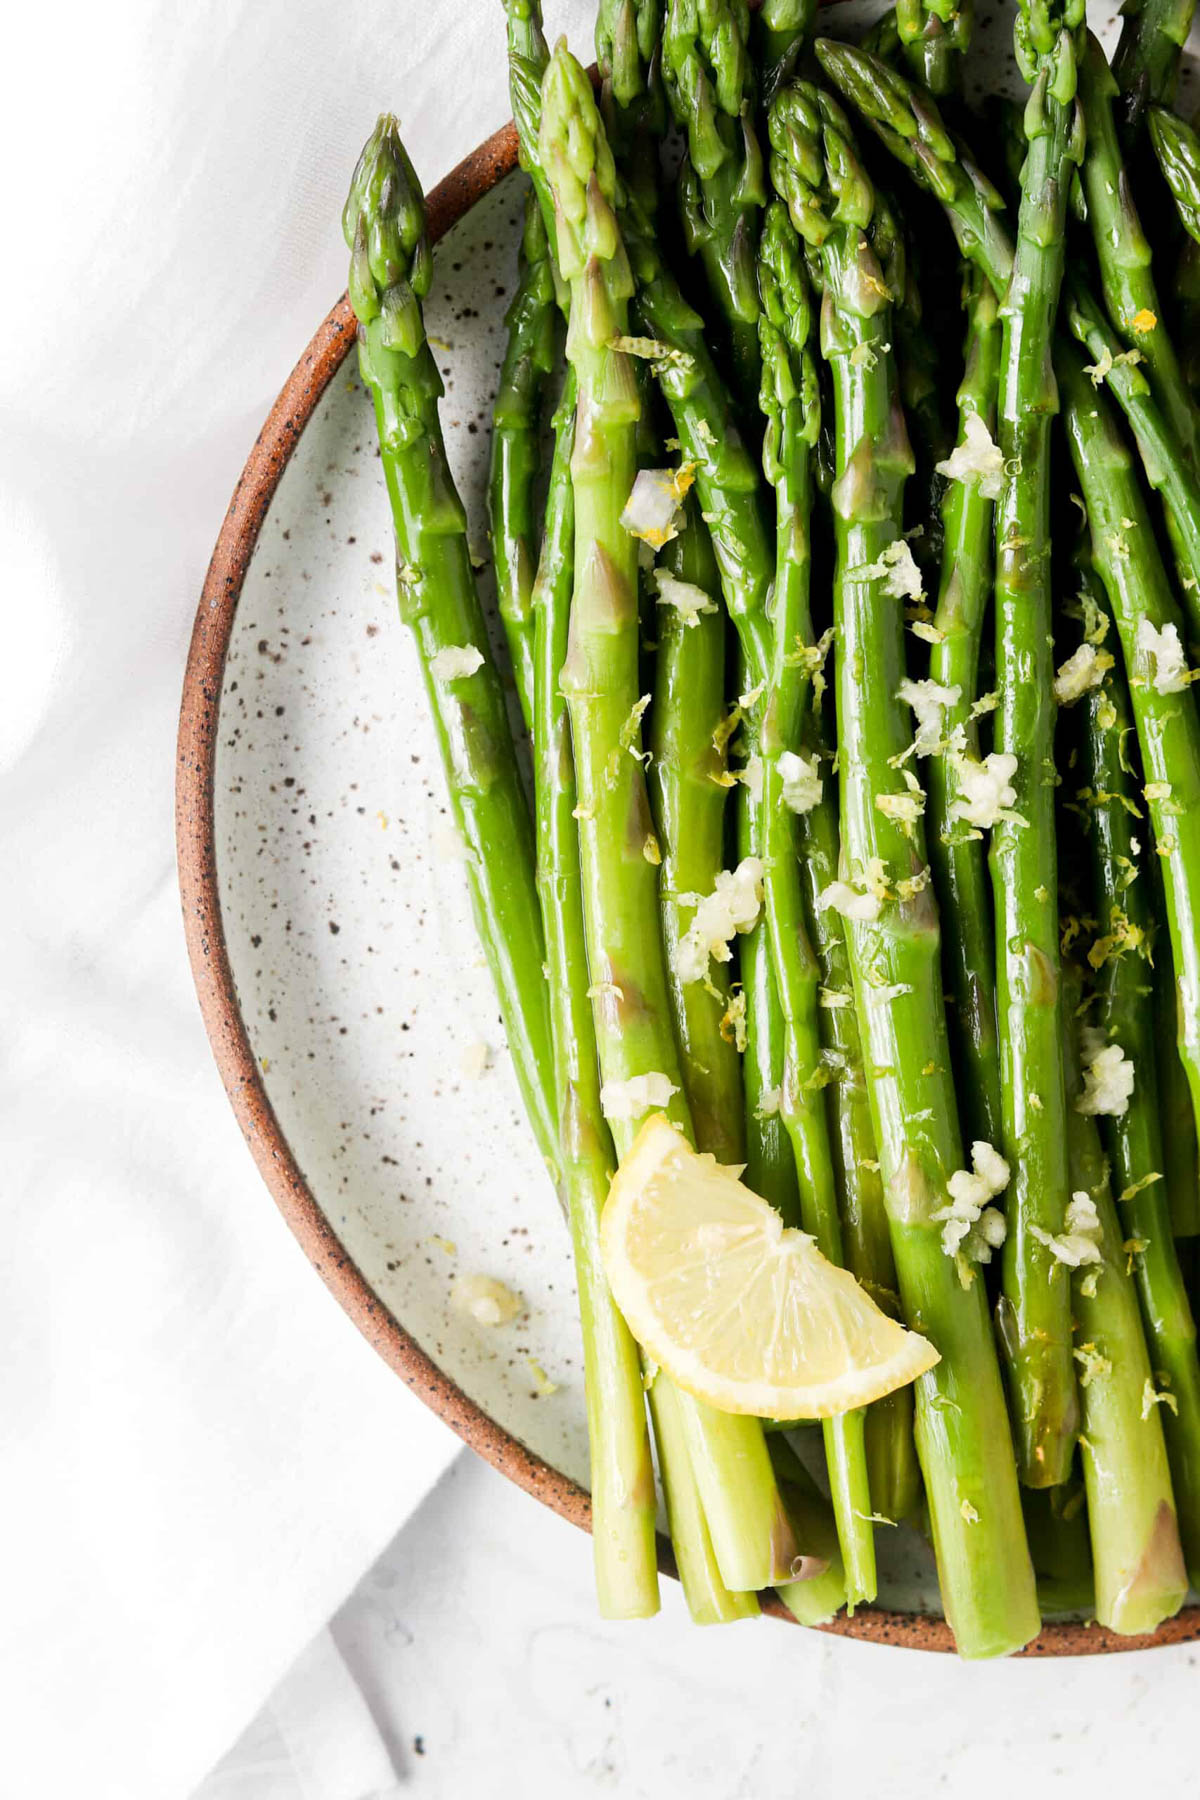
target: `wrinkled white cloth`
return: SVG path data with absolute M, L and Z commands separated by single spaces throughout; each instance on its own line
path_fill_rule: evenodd
M 0 304 L 0 563 L 4 613 L 0 684 L 0 1140 L 3 1146 L 5 1254 L 0 1263 L 0 1596 L 5 1792 L 48 1799 L 167 1800 L 190 1793 L 248 1722 L 446 1463 L 457 1443 L 360 1340 L 292 1242 L 250 1163 L 212 1065 L 187 971 L 175 884 L 172 826 L 173 746 L 183 661 L 204 568 L 235 480 L 273 396 L 345 280 L 339 214 L 352 162 L 380 107 L 399 110 L 414 157 L 430 185 L 507 115 L 500 0 L 219 0 L 189 8 L 132 0 L 108 8 L 64 0 L 5 19 L 6 95 L 0 114 L 0 168 L 9 259 Z M 559 0 L 549 21 L 586 48 L 591 0 Z

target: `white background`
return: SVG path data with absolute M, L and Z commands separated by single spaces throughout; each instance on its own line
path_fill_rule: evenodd
M 6 1253 L 0 1261 L 0 1684 L 4 1721 L 2 1795 L 168 1800 L 188 1795 L 281 1681 L 272 1704 L 205 1790 L 226 1800 L 355 1800 L 400 1791 L 702 1796 L 947 1792 L 1117 1795 L 1140 1778 L 1172 1796 L 1194 1767 L 1195 1657 L 1185 1650 L 1100 1662 L 973 1669 L 758 1625 L 724 1633 L 688 1631 L 673 1593 L 660 1620 L 631 1630 L 595 1621 L 584 1540 L 484 1469 L 462 1459 L 310 1649 L 305 1649 L 448 1461 L 454 1445 L 363 1345 L 315 1280 L 267 1201 L 209 1061 L 183 956 L 171 841 L 173 738 L 183 657 L 205 562 L 234 481 L 272 396 L 345 279 L 338 221 L 348 170 L 379 107 L 398 108 L 415 161 L 431 182 L 505 117 L 500 0 L 213 0 L 121 0 L 107 7 L 64 0 L 7 17 L 0 159 L 8 256 L 0 302 L 0 577 L 4 633 L 0 667 L 0 1108 Z M 557 0 L 549 23 L 588 47 L 592 0 Z

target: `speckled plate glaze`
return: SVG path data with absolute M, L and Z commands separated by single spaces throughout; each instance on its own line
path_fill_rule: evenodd
M 589 1524 L 586 1429 L 574 1282 L 567 1234 L 525 1125 L 472 920 L 412 645 L 395 617 L 389 516 L 369 404 L 356 375 L 353 319 L 344 297 L 321 325 L 268 418 L 233 497 L 201 596 L 187 668 L 178 747 L 178 850 L 185 925 L 202 1009 L 225 1084 L 264 1179 L 317 1269 L 390 1365 L 484 1457 L 583 1528 Z M 485 509 L 488 427 L 522 200 L 511 126 L 490 140 L 429 195 L 436 273 L 426 317 L 447 387 L 444 416 L 450 459 L 473 522 L 486 601 L 492 601 Z M 913 1531 L 880 1531 L 881 1603 L 829 1629 L 916 1648 L 950 1650 L 927 1548 Z M 1073 1621 L 1051 1622 L 1028 1654 L 1088 1653 L 1200 1636 L 1200 1608 L 1190 1608 L 1151 1640 L 1121 1640 Z M 523 1311 L 512 1325 L 486 1330 L 456 1300 L 464 1280 L 477 1273 L 498 1277 L 522 1297 Z

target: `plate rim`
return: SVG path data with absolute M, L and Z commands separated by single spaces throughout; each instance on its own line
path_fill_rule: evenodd
M 187 950 L 205 1029 L 223 1086 L 264 1183 L 309 1261 L 361 1333 L 405 1384 L 472 1449 L 507 1478 L 584 1532 L 592 1529 L 589 1492 L 532 1452 L 449 1379 L 373 1289 L 340 1242 L 293 1155 L 266 1091 L 239 1006 L 224 931 L 218 883 L 215 820 L 215 767 L 224 669 L 242 587 L 275 491 L 312 415 L 355 344 L 356 320 L 344 293 L 320 325 L 280 390 L 238 478 L 201 589 L 186 661 L 176 748 L 175 829 L 178 877 Z M 518 164 L 517 134 L 511 120 L 459 163 L 427 196 L 430 239 L 435 244 Z M 1020 1656 L 1063 1656 L 1120 1652 L 1200 1640 L 1200 1606 L 1190 1606 L 1146 1637 L 1123 1638 L 1098 1625 L 1051 1620 Z M 945 1653 L 955 1651 L 951 1628 L 938 1616 L 869 1606 L 817 1629 L 880 1644 Z M 765 1613 L 795 1623 L 774 1593 L 761 1596 Z M 674 1575 L 669 1546 L 660 1540 L 660 1567 Z

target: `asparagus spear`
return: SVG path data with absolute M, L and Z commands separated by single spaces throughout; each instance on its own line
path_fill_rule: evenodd
M 1139 1247 L 1131 1253 L 1153 1370 L 1160 1372 L 1175 1404 L 1162 1417 L 1188 1568 L 1200 1568 L 1200 1365 L 1197 1361 L 1195 1328 L 1172 1237 L 1157 1089 L 1152 959 L 1155 952 L 1152 880 L 1138 835 L 1141 821 L 1140 786 L 1125 747 L 1135 737 L 1124 674 L 1114 667 L 1080 699 L 1084 789 L 1080 796 L 1087 819 L 1094 907 L 1098 928 L 1088 954 L 1100 1005 L 1086 1013 L 1089 1026 L 1121 1049 L 1135 1072 L 1134 1087 L 1122 1111 L 1103 1117 L 1104 1136 L 1112 1168 L 1124 1238 Z M 1077 653 L 1101 668 L 1112 621 L 1101 589 L 1086 565 L 1082 570 L 1093 627 Z
M 818 0 L 764 0 L 753 20 L 755 57 L 761 75 L 763 104 L 767 105 L 781 86 L 791 77 L 815 18 Z
M 661 178 L 659 143 L 666 130 L 666 101 L 661 78 L 661 44 L 663 0 L 600 0 L 596 29 L 597 62 L 601 77 L 601 111 L 618 169 L 647 218 L 653 218 L 657 210 Z
M 1015 758 L 1011 799 L 993 828 L 990 850 L 996 925 L 997 1002 L 1005 1149 L 1013 1168 L 1003 1266 L 1002 1336 L 1012 1391 L 1021 1478 L 1030 1486 L 1056 1485 L 1070 1472 L 1079 1411 L 1071 1353 L 1069 1298 L 1041 1235 L 1061 1233 L 1068 1197 L 1062 1064 L 1053 747 L 1054 728 L 1049 501 L 1049 431 L 1057 403 L 1051 351 L 1063 274 L 1067 191 L 1083 150 L 1082 118 L 1075 97 L 1075 70 L 1083 8 L 1080 0 L 1037 9 L 1023 0 L 1016 27 L 1017 60 L 1034 84 L 1025 119 L 1028 145 L 1012 275 L 1003 306 L 997 435 L 1005 469 L 996 511 L 995 648 L 999 704 L 994 735 L 997 753 Z
M 1151 108 L 1148 115 L 1149 136 L 1160 168 L 1187 236 L 1179 253 L 1173 277 L 1173 292 L 1181 365 L 1194 404 L 1200 404 L 1200 134 L 1175 114 L 1159 108 Z
M 552 55 L 543 84 L 539 154 L 553 194 L 559 266 L 572 291 L 567 353 L 578 382 L 578 419 L 572 469 L 575 509 L 575 565 L 569 653 L 560 678 L 570 715 L 578 785 L 586 942 L 606 1111 L 619 1157 L 629 1151 L 639 1116 L 660 1106 L 689 1135 L 692 1129 L 674 1039 L 658 908 L 658 856 L 641 761 L 632 752 L 640 744 L 635 541 L 619 521 L 634 480 L 638 390 L 630 358 L 614 344 L 625 332 L 632 279 L 615 211 L 617 176 L 587 75 L 562 44 Z M 679 1396 L 692 1464 L 722 1578 L 733 1589 L 761 1588 L 786 1574 L 796 1550 L 757 1420 L 720 1414 L 683 1394 Z
M 1075 275 L 1068 276 L 1062 315 L 1076 340 L 1087 347 L 1095 360 L 1091 366 L 1093 381 L 1105 383 L 1119 403 L 1134 434 L 1146 478 L 1163 498 L 1171 544 L 1193 636 L 1200 641 L 1200 482 L 1193 468 L 1185 461 L 1140 367 L 1124 359 L 1097 303 Z
M 765 666 L 767 637 L 765 611 L 773 574 L 773 560 L 759 500 L 760 477 L 733 414 L 732 402 L 705 340 L 703 322 L 684 299 L 664 259 L 657 235 L 632 195 L 621 209 L 621 223 L 637 284 L 635 311 L 637 327 L 666 352 L 654 366 L 687 462 L 694 468 L 701 510 L 711 535 L 727 611 L 758 637 L 757 659 Z M 748 1180 L 785 1213 L 796 1203 L 794 1167 L 780 1121 L 761 1112 L 761 1096 L 778 1091 L 782 1075 L 779 1007 L 761 927 L 741 940 L 748 1041 L 744 1069 Z M 510 67 L 513 72 L 514 110 L 520 113 L 523 151 L 531 165 L 538 162 L 537 125 L 541 113 L 528 96 L 529 77 L 548 57 L 536 9 L 525 0 L 506 0 L 510 7 Z M 525 29 L 538 22 L 540 51 L 528 51 L 522 38 L 514 50 L 513 8 L 525 14 Z M 754 853 L 748 819 L 742 855 Z M 748 805 L 745 789 L 739 796 L 739 821 Z
M 709 597 L 706 609 L 693 613 L 663 600 L 649 629 L 657 641 L 648 772 L 662 860 L 660 890 L 669 979 L 686 1092 L 695 1125 L 697 1146 L 726 1162 L 744 1160 L 743 1100 L 738 1054 L 731 1035 L 722 1028 L 732 995 L 727 970 L 721 966 L 707 984 L 681 983 L 675 969 L 676 953 L 696 907 L 681 897 L 709 894 L 724 863 L 723 844 L 726 759 L 721 729 L 725 711 L 725 660 L 718 574 L 710 540 L 695 503 L 688 498 L 686 528 L 665 548 L 664 571 L 691 591 L 690 605 L 697 605 L 695 589 Z M 602 78 L 602 110 L 615 161 L 643 218 L 652 219 L 659 203 L 658 141 L 666 126 L 666 102 L 661 80 L 662 0 L 602 0 L 597 23 L 597 56 Z
M 1055 1247 L 1064 1260 L 1058 1272 L 1065 1285 L 1068 1269 L 1077 1329 L 1075 1354 L 1080 1363 L 1083 1419 L 1080 1448 L 1087 1494 L 1097 1620 L 1118 1634 L 1147 1633 L 1178 1611 L 1187 1593 L 1188 1579 L 1181 1550 L 1161 1417 L 1135 1293 L 1109 1184 L 1108 1167 L 1094 1119 L 1079 1111 L 1082 1094 L 1077 1033 L 1072 1029 L 1063 1041 L 1070 1106 L 1068 1116 L 1074 1230 Z M 1082 984 L 1066 970 L 1067 1015 L 1076 1014 Z
M 1176 1239 L 1200 1237 L 1200 1165 L 1195 1116 L 1186 1072 L 1178 1050 L 1179 1002 L 1161 873 L 1156 868 L 1153 875 L 1156 921 L 1154 972 L 1154 1011 L 1164 1179 L 1171 1230 Z
M 959 1089 L 970 1135 L 996 1144 L 1002 1133 L 999 1060 L 995 1004 L 995 953 L 985 855 L 979 832 L 963 820 L 963 765 L 956 756 L 936 751 L 928 757 L 928 836 L 930 860 L 943 926 L 943 971 L 950 1011 L 950 1036 L 965 1075 Z M 978 762 L 978 675 L 983 625 L 992 585 L 993 482 L 970 470 L 947 485 L 943 506 L 943 555 L 928 678 L 941 690 L 941 724 L 933 731 L 945 743 L 960 737 L 968 757 Z M 969 265 L 963 289 L 967 318 L 965 373 L 958 392 L 959 444 L 969 446 L 973 419 L 994 433 L 1000 346 L 998 303 L 990 284 Z
M 439 745 L 453 817 L 469 851 L 467 872 L 476 922 L 495 984 L 519 1086 L 538 1145 L 552 1172 L 558 1167 L 549 1007 L 542 970 L 545 949 L 536 891 L 533 830 L 514 749 L 499 675 L 492 660 L 467 545 L 467 518 L 446 464 L 438 407 L 443 385 L 425 336 L 421 305 L 433 270 L 423 196 L 392 116 L 384 114 L 367 142 L 354 174 L 342 221 L 350 251 L 349 294 L 359 321 L 359 364 L 365 386 L 372 396 L 396 538 L 400 614 L 413 633 Z
M 896 0 L 895 17 L 898 41 L 914 74 L 937 97 L 956 96 L 961 88 L 963 56 L 969 44 L 973 26 L 973 0 L 901 0 Z
M 1153 392 L 1187 462 L 1196 463 L 1197 418 L 1184 382 L 1151 269 L 1151 252 L 1134 203 L 1132 188 L 1119 145 L 1113 108 L 1117 87 L 1099 42 L 1089 33 L 1079 67 L 1079 93 L 1088 144 L 1081 171 L 1089 221 L 1108 312 L 1126 346 L 1139 351 Z
M 638 1350 L 609 1292 L 599 1250 L 599 1219 L 616 1158 L 600 1105 L 599 1079 L 584 938 L 575 783 L 566 709 L 558 689 L 558 673 L 566 654 L 572 578 L 573 502 L 570 468 L 574 437 L 575 382 L 568 377 L 555 421 L 556 439 L 547 500 L 546 529 L 532 599 L 535 632 L 533 737 L 539 888 L 544 923 L 553 1030 L 556 1096 L 563 1175 L 579 1291 L 591 1466 L 594 1565 L 600 1611 L 603 1617 L 645 1617 L 658 1610 L 654 1479 Z
M 1148 104 L 1171 104 L 1175 91 L 1181 52 L 1188 39 L 1196 0 L 1125 0 L 1121 10 L 1124 22 L 1112 65 L 1122 97 L 1122 110 L 1127 133 L 1137 130 Z
M 697 1146 L 726 1163 L 745 1161 L 742 1078 L 734 1036 L 724 1024 L 732 996 L 727 965 L 716 965 L 705 982 L 682 982 L 678 972 L 678 952 L 701 897 L 712 893 L 724 865 L 725 755 L 725 624 L 712 542 L 690 496 L 685 527 L 665 549 L 662 560 L 669 577 L 657 614 L 657 645 L 648 770 L 656 830 L 662 857 L 659 892 L 676 1033 Z M 685 591 L 672 602 L 675 582 L 685 583 Z
M 885 589 L 892 565 L 881 561 L 900 540 L 904 480 L 912 464 L 891 358 L 891 288 L 869 242 L 876 202 L 840 110 L 828 96 L 800 82 L 778 94 L 770 112 L 771 176 L 801 235 L 819 253 L 824 283 L 821 334 L 835 389 L 838 476 L 833 492 L 837 563 L 835 594 L 842 849 L 847 891 L 821 896 L 855 914 L 846 927 L 903 1311 L 941 1349 L 943 1361 L 916 1385 L 917 1442 L 930 1508 L 943 1600 L 962 1655 L 1002 1654 L 1027 1642 L 1039 1627 L 1034 1582 L 1023 1526 L 1008 1423 L 982 1280 L 960 1283 L 958 1268 L 944 1250 L 936 1219 L 962 1155 L 941 988 L 937 915 L 926 881 L 922 823 L 916 805 L 896 805 L 897 765 L 910 748 L 907 723 L 896 695 L 904 666 L 901 609 Z
M 1194 1110 L 1200 1098 L 1200 719 L 1185 685 L 1180 632 L 1181 618 L 1155 540 L 1129 448 L 1123 440 L 1104 395 L 1093 388 L 1076 353 L 1065 347 L 1058 359 L 1069 442 L 1091 528 L 1093 557 L 1117 625 L 1147 784 L 1144 793 L 1153 825 L 1165 894 L 1179 1005 L 1179 1053 L 1188 1076 Z M 1176 647 L 1180 669 L 1174 669 Z
M 828 1077 L 819 1022 L 820 969 L 808 937 L 792 803 L 813 801 L 811 765 L 802 760 L 802 728 L 812 685 L 803 649 L 814 639 L 810 602 L 812 459 L 820 427 L 819 388 L 810 343 L 813 310 L 801 247 L 784 205 L 775 200 L 765 214 L 759 269 L 763 363 L 762 406 L 767 422 L 763 465 L 777 497 L 777 557 L 773 604 L 774 642 L 761 735 L 761 852 L 764 874 L 764 911 L 771 957 L 782 1009 L 785 1058 L 779 1105 L 796 1160 L 801 1222 L 830 1262 L 845 1264 L 835 1171 L 824 1089 Z M 863 1408 L 824 1422 L 826 1455 L 850 1607 L 874 1598 L 877 1588 Z M 789 783 L 804 779 L 800 769 L 808 768 L 809 793 L 789 797 Z
M 1149 135 L 1159 166 L 1175 204 L 1179 219 L 1190 239 L 1200 244 L 1200 136 L 1195 129 L 1176 114 L 1160 106 L 1152 106 L 1147 116 Z
M 759 1603 L 753 1591 L 730 1591 L 722 1578 L 693 1468 L 685 1412 L 686 1398 L 660 1373 L 652 1379 L 648 1392 L 669 1528 L 677 1568 L 692 1621 L 698 1625 L 728 1623 L 759 1614 Z
M 687 461 L 695 470 L 701 509 L 710 529 L 726 604 L 750 650 L 747 667 L 765 668 L 768 634 L 764 612 L 774 570 L 758 496 L 759 477 L 734 417 L 731 400 L 705 340 L 703 323 L 683 298 L 663 258 L 657 235 L 632 194 L 622 211 L 622 223 L 637 281 L 635 309 L 639 326 L 667 352 L 655 365 Z M 747 1179 L 788 1218 L 799 1204 L 794 1163 L 779 1116 L 762 1105 L 779 1091 L 783 1076 L 782 1013 L 768 954 L 765 928 L 760 923 L 741 939 L 742 990 L 745 1000 L 746 1051 L 743 1064 Z M 740 855 L 756 854 L 756 801 L 744 786 L 736 796 Z M 757 679 L 746 671 L 738 689 L 748 689 Z
M 655 375 L 670 411 L 685 459 L 694 466 L 697 492 L 717 559 L 726 606 L 732 617 L 759 617 L 764 611 L 773 575 L 773 559 L 759 497 L 760 473 L 739 428 L 731 398 L 707 343 L 704 322 L 683 297 L 665 259 L 655 229 L 631 194 L 619 208 L 622 233 L 635 278 L 634 316 L 637 327 L 666 352 L 654 364 Z M 554 210 L 539 146 L 541 111 L 540 84 L 550 55 L 541 28 L 540 0 L 507 0 L 510 89 L 524 165 L 530 170 L 554 244 Z
M 798 1623 L 809 1626 L 827 1624 L 847 1601 L 846 1583 L 834 1514 L 782 1433 L 776 1433 L 771 1442 L 772 1460 L 798 1541 L 806 1545 L 799 1578 L 776 1588 L 778 1595 Z
M 515 294 L 506 316 L 507 342 L 494 409 L 489 494 L 493 553 L 499 608 L 507 639 L 522 715 L 528 728 L 532 723 L 534 675 L 532 592 L 538 554 L 534 502 L 534 484 L 539 462 L 540 409 L 547 381 L 555 363 L 557 307 L 546 230 L 532 189 L 527 198 Z
M 745 1102 L 746 1180 L 751 1189 L 765 1197 L 790 1224 L 800 1220 L 799 1191 L 795 1159 L 779 1107 L 785 1072 L 784 1016 L 770 955 L 767 927 L 762 919 L 740 941 L 740 974 L 745 1001 L 746 1049 L 742 1060 Z M 749 790 L 742 785 L 736 796 L 739 859 L 758 854 L 757 815 Z
M 808 930 L 820 965 L 823 1003 L 820 1014 L 823 1046 L 831 1072 L 830 1096 L 831 1128 L 846 1263 L 882 1309 L 897 1319 L 902 1316 L 864 1064 L 862 1039 L 853 1002 L 853 981 L 846 937 L 837 913 L 820 905 L 820 897 L 838 877 L 840 846 L 835 794 L 827 790 L 820 801 L 796 820 Z M 915 1511 L 920 1492 L 920 1475 L 913 1436 L 913 1392 L 906 1386 L 869 1407 L 866 1423 L 868 1483 L 875 1512 L 897 1522 Z M 825 680 L 818 670 L 805 733 L 805 754 L 832 763 L 833 752 L 823 732 L 816 689 Z
M 754 126 L 754 69 L 749 50 L 750 18 L 748 0 L 668 0 L 663 46 L 663 73 L 672 112 L 687 136 L 687 152 L 679 183 L 688 250 L 699 254 L 711 294 L 729 335 L 736 386 L 750 417 L 757 398 L 759 378 L 758 299 L 755 262 L 760 213 L 766 198 L 762 158 Z
M 543 29 L 541 0 L 502 0 L 505 8 L 509 95 L 518 141 L 519 163 L 531 180 L 545 224 L 558 301 L 565 313 L 569 296 L 558 269 L 553 200 L 539 145 L 542 111 L 541 88 L 550 53 Z

